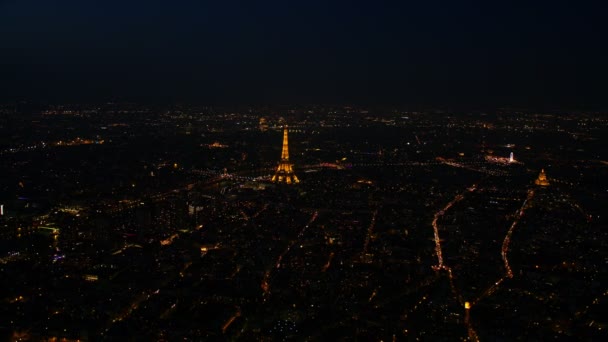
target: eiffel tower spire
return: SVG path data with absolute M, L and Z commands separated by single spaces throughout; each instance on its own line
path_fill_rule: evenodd
M 288 136 L 288 129 L 286 124 L 283 131 L 283 142 L 281 155 L 281 159 L 274 175 L 271 180 L 275 182 L 288 184 L 299 183 L 299 180 L 293 171 L 292 165 L 289 161 Z
M 284 127 L 283 136 L 283 142 L 281 156 L 281 161 L 289 161 L 289 157 L 288 140 L 288 131 L 287 126 Z

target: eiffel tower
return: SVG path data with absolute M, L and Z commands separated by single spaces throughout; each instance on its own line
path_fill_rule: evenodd
M 271 180 L 273 182 L 289 184 L 299 183 L 299 180 L 293 171 L 293 164 L 289 161 L 288 138 L 288 129 L 286 124 L 283 131 L 283 143 L 281 155 L 281 159 L 274 175 Z

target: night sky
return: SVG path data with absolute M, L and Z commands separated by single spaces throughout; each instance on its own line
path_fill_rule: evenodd
M 91 102 L 113 100 L 168 103 L 181 102 L 218 104 L 265 103 L 325 103 L 530 106 L 608 107 L 608 91 L 608 15 L 601 1 L 432 1 L 298 1 L 170 1 L 108 0 L 98 1 L 0 0 L 0 102 L 27 100 L 54 102 Z

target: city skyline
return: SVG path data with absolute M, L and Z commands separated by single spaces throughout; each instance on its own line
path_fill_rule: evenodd
M 502 110 L 491 112 L 463 112 L 321 106 L 219 108 L 194 106 L 154 107 L 132 104 L 105 103 L 96 105 L 0 106 L 0 273 L 2 308 L 0 338 L 9 340 L 238 339 L 258 340 L 352 338 L 365 340 L 464 339 L 471 341 L 525 339 L 579 339 L 602 340 L 608 325 L 603 314 L 608 296 L 605 286 L 606 218 L 608 160 L 602 139 L 608 127 L 607 116 L 596 112 L 557 113 Z M 280 176 L 291 178 L 291 184 L 277 184 Z
M 608 78 L 608 22 L 603 1 L 408 1 L 164 1 L 0 0 L 0 341 L 414 341 L 608 340 L 608 215 L 608 100 L 605 83 Z

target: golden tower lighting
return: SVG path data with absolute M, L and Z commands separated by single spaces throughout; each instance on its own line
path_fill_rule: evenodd
M 274 175 L 271 180 L 273 182 L 289 184 L 299 183 L 299 180 L 293 171 L 293 164 L 291 164 L 289 160 L 288 139 L 288 129 L 286 124 L 283 131 L 283 143 L 281 155 L 281 159 Z

